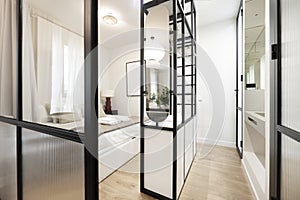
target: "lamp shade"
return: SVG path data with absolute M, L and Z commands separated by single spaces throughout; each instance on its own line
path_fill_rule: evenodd
M 146 16 L 145 31 L 145 50 L 144 55 L 146 61 L 152 60 L 161 61 L 169 50 L 169 14 L 170 16 L 168 9 L 164 6 L 157 6 L 150 9 L 148 9 L 148 15 Z
M 105 90 L 101 92 L 101 96 L 104 97 L 114 97 L 114 91 L 112 90 Z
M 148 60 L 153 60 L 160 61 L 164 58 L 166 53 L 165 54 L 165 49 L 160 45 L 159 44 L 155 44 L 153 41 L 152 44 L 147 42 L 145 42 L 145 50 L 144 52 L 145 60 L 150 61 Z

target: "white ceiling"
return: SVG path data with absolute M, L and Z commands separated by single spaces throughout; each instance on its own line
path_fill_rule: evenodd
M 99 18 L 100 30 L 99 28 L 100 43 L 105 43 L 110 48 L 115 48 L 139 41 L 140 13 L 140 1 L 136 0 L 99 0 Z M 68 28 L 81 34 L 83 34 L 83 10 L 84 0 L 28 0 L 32 5 L 45 15 L 59 22 Z M 239 4 L 239 0 L 195 0 L 195 3 L 197 11 L 197 22 L 198 26 L 201 26 L 210 24 L 229 19 L 235 19 Z M 111 26 L 104 24 L 102 18 L 105 14 L 114 14 L 118 19 L 118 24 L 114 26 Z M 150 0 L 145 0 L 146 2 Z
M 197 11 L 197 25 L 199 26 L 203 26 L 219 22 L 230 19 L 234 19 L 236 18 L 238 9 L 240 4 L 240 0 L 195 0 L 195 3 Z
M 27 0 L 27 1 L 31 7 L 36 9 L 38 13 L 44 17 L 48 18 L 49 20 L 54 21 L 77 33 L 78 33 L 83 36 L 84 24 L 84 14 L 84 0 Z
M 252 65 L 259 61 L 261 57 L 265 54 L 265 1 L 263 0 L 247 0 L 244 8 L 245 18 L 245 38 L 246 66 L 247 68 Z
M 99 29 L 100 37 L 100 44 L 110 39 L 111 46 L 119 46 L 123 40 L 123 45 L 128 44 L 133 41 L 136 37 L 138 33 L 137 31 L 132 31 L 139 28 L 140 24 L 140 5 L 138 0 L 99 0 L 99 15 L 100 31 Z M 112 14 L 118 18 L 118 24 L 113 26 L 107 25 L 104 23 L 102 19 L 105 14 Z M 127 38 L 125 38 L 120 34 L 125 34 Z M 132 34 L 132 37 L 129 36 Z

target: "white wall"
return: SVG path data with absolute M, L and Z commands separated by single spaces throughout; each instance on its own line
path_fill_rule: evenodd
M 225 146 L 235 147 L 236 130 L 235 129 L 235 99 L 236 69 L 236 29 L 235 27 L 236 23 L 235 19 L 232 19 L 205 26 L 198 27 L 198 36 L 197 43 L 203 48 L 214 63 L 221 77 L 224 86 L 225 94 L 225 103 L 226 107 L 225 112 L 225 121 L 218 144 Z M 209 130 L 213 107 L 208 87 L 204 81 L 205 77 L 202 78 L 201 75 L 198 75 L 198 100 L 203 101 L 198 103 L 198 141 L 202 141 L 207 138 L 209 142 L 209 136 L 206 136 Z M 205 68 L 205 63 L 198 63 L 198 64 Z
M 126 82 L 126 62 L 138 61 L 140 56 L 139 51 L 127 52 L 123 54 L 115 55 L 111 50 L 105 53 L 109 54 L 111 60 L 105 64 L 105 69 L 101 70 L 100 80 L 101 90 L 114 90 L 116 96 L 112 98 L 112 110 L 118 110 L 119 115 L 134 116 L 139 116 L 140 110 L 140 97 L 127 97 Z M 105 101 L 102 97 L 102 103 L 105 104 Z

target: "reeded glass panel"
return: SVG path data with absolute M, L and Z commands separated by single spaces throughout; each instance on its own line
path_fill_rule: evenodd
M 282 25 L 282 125 L 300 132 L 300 91 L 298 83 L 300 79 L 300 29 L 299 25 L 300 11 L 300 1 L 296 0 L 282 0 L 281 3 Z
M 281 163 L 282 167 L 281 172 L 281 199 L 284 200 L 292 200 L 299 199 L 300 195 L 299 184 L 300 186 L 300 172 L 299 168 L 300 164 L 300 144 L 294 140 L 284 135 L 282 137 L 282 148 L 281 159 L 282 159 Z
M 84 4 L 84 0 L 75 0 L 71 2 L 67 0 L 23 0 L 23 87 L 23 116 L 24 120 L 40 123 L 44 125 L 71 130 L 83 126 L 84 102 Z
M 0 3 L 0 115 L 3 116 L 13 118 L 16 116 L 16 84 L 17 52 L 17 44 L 16 27 L 16 19 L 17 13 L 16 4 L 15 0 L 1 0 Z
M 17 198 L 17 172 L 16 168 L 17 164 L 16 159 L 17 161 L 16 154 L 16 129 L 14 126 L 3 124 L 5 123 L 0 123 L 0 199 L 5 200 L 16 200 Z
M 53 199 L 58 200 L 84 200 L 84 146 L 70 141 L 27 130 L 23 130 L 23 176 L 23 200 L 38 200 L 42 199 L 47 200 Z

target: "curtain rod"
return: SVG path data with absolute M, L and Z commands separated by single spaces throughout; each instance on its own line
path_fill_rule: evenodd
M 83 38 L 84 38 L 84 36 L 66 27 L 65 27 L 62 25 L 58 23 L 54 22 L 54 21 L 40 15 L 36 14 L 31 14 L 31 17 L 36 18 L 40 17 L 41 18 L 49 22 L 62 28 L 79 36 Z

